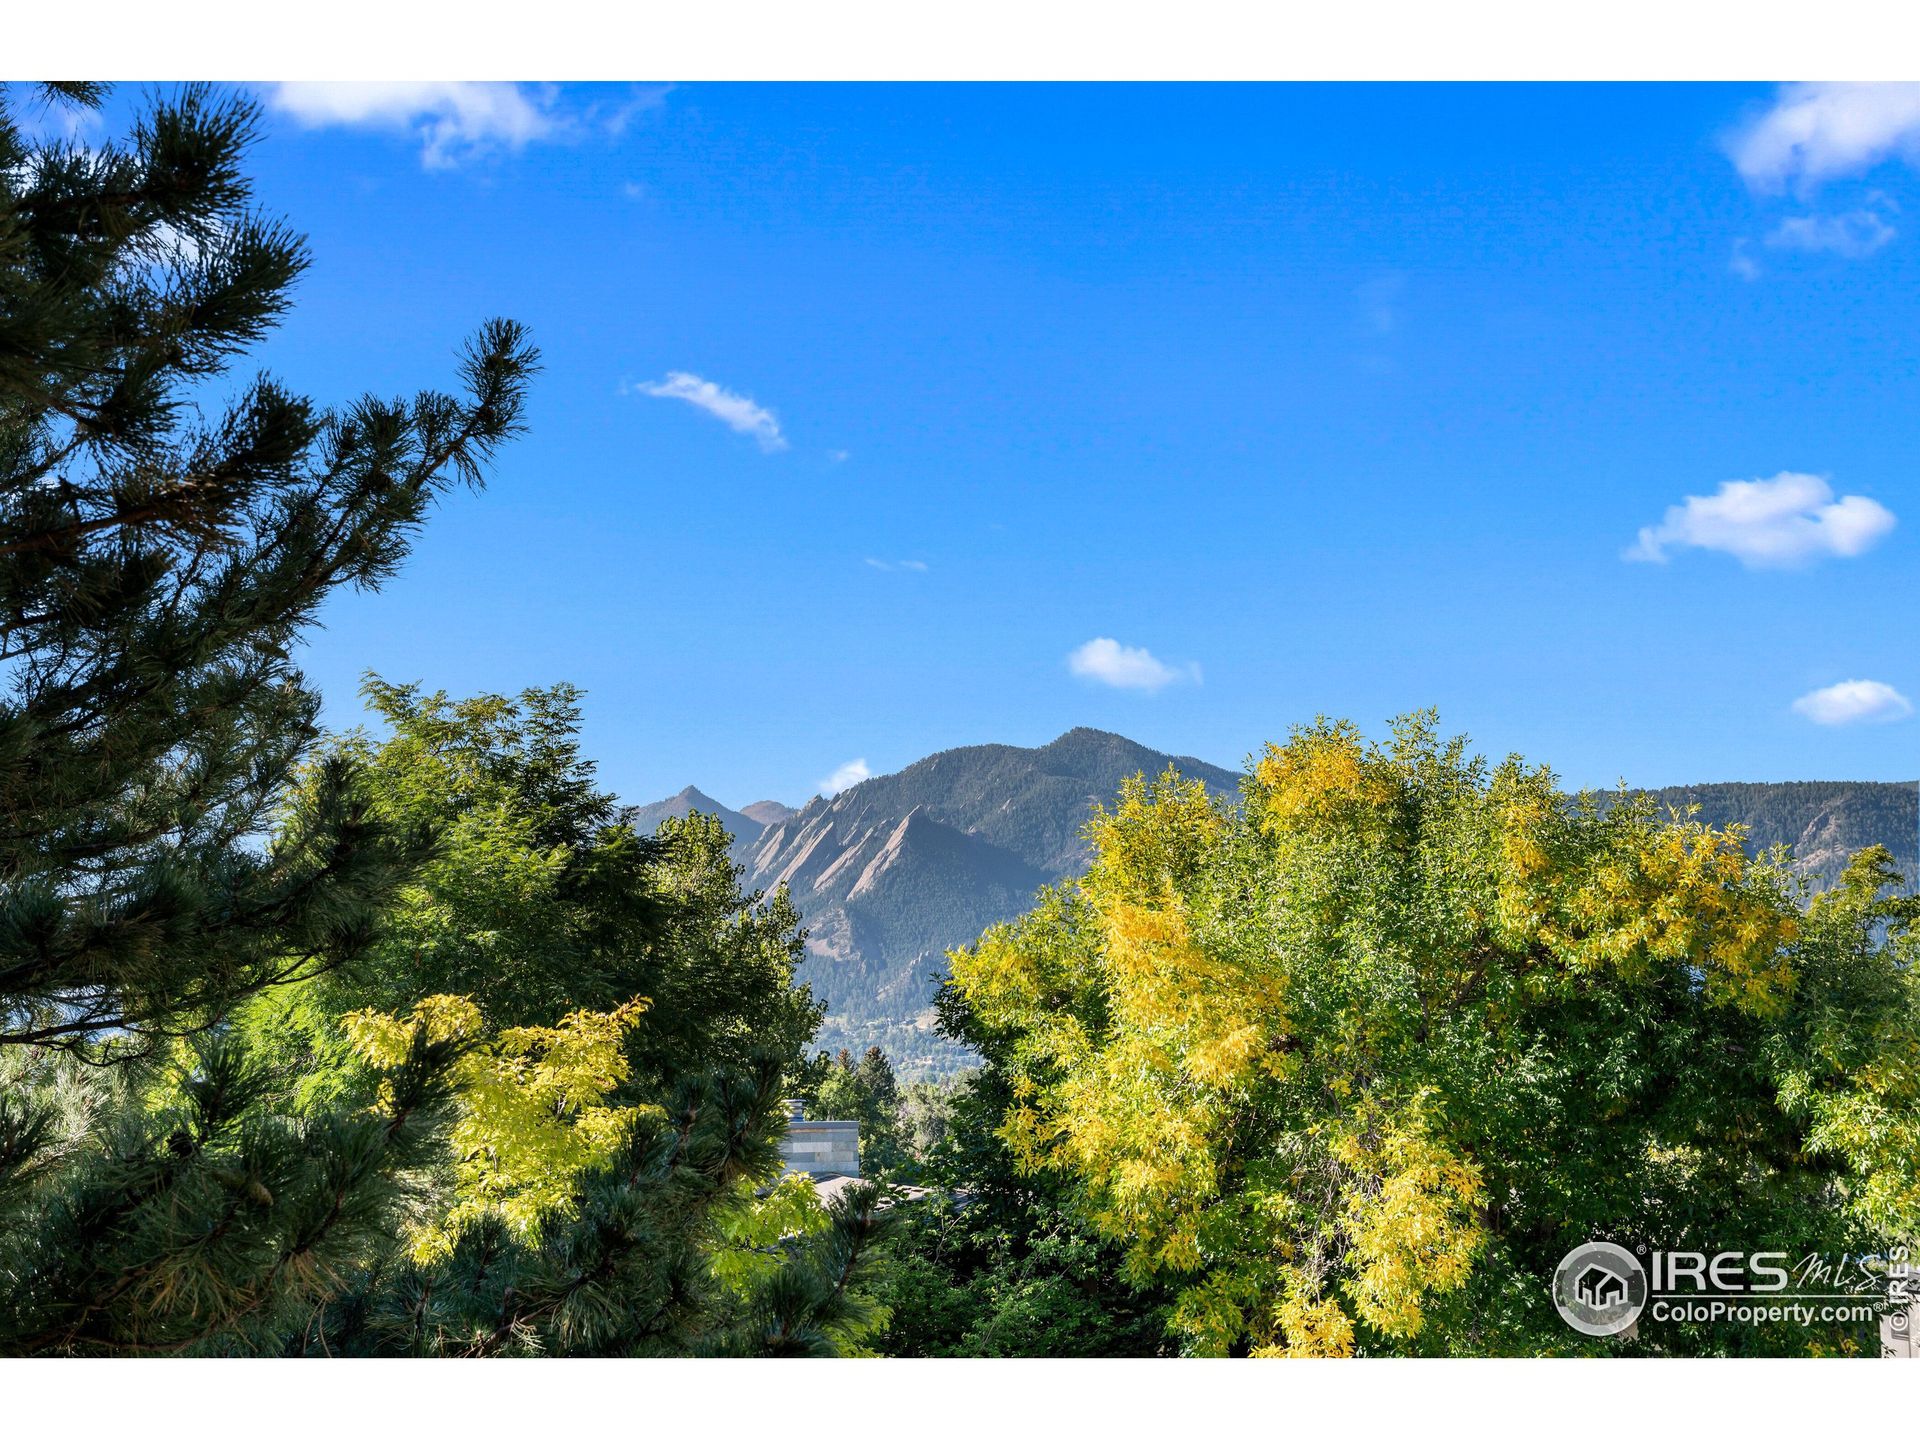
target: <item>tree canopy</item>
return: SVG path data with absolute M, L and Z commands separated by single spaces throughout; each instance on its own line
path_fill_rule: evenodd
M 642 995 L 650 1002 L 632 1030 L 630 1058 L 647 1081 L 664 1083 L 686 1072 L 770 1054 L 795 1067 L 819 1022 L 819 1008 L 792 978 L 802 955 L 798 915 L 786 895 L 742 895 L 726 832 L 713 817 L 696 813 L 668 821 L 651 837 L 637 834 L 614 797 L 600 790 L 579 744 L 580 691 L 568 685 L 456 700 L 369 677 L 362 692 L 385 734 L 357 732 L 334 741 L 324 758 L 359 773 L 384 826 L 436 836 L 435 848 L 388 908 L 384 934 L 329 984 L 342 1003 L 400 1009 L 426 993 L 469 995 L 498 1024 L 549 1024 L 575 1009 L 610 1010 Z
M 1882 851 L 1858 855 L 1843 885 L 1808 908 L 1781 864 L 1747 856 L 1738 835 L 1628 801 L 1567 800 L 1546 769 L 1476 759 L 1419 715 L 1373 745 L 1346 722 L 1307 726 L 1253 765 L 1236 808 L 1173 774 L 1134 781 L 1092 827 L 1096 859 L 1083 881 L 1049 891 L 1031 914 L 953 955 L 952 987 L 1003 1056 L 1009 1099 L 999 1134 L 1021 1170 L 1068 1181 L 1077 1214 L 1124 1249 L 1129 1277 L 1173 1289 L 1172 1330 L 1192 1353 L 1574 1353 L 1601 1348 L 1562 1325 L 1550 1301 L 1553 1266 L 1575 1244 L 1604 1236 L 1674 1248 L 1874 1254 L 1920 1227 L 1920 984 L 1914 968 L 1916 902 L 1881 894 L 1896 879 Z M 1642 1332 L 1629 1350 L 1863 1348 L 1862 1333 L 1703 1327 Z

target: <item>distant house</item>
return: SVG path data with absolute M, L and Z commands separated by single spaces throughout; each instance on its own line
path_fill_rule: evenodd
M 806 1119 L 802 1102 L 788 1099 L 788 1128 L 780 1146 L 785 1175 L 805 1175 L 812 1179 L 821 1202 L 831 1202 L 850 1187 L 860 1183 L 858 1121 Z M 898 1202 L 917 1200 L 931 1193 L 926 1187 L 892 1184 L 878 1204 L 883 1210 Z
M 818 1181 L 842 1177 L 857 1179 L 860 1174 L 859 1149 L 859 1126 L 857 1121 L 807 1119 L 801 1101 L 788 1100 L 788 1129 L 779 1146 L 785 1174 L 805 1174 Z

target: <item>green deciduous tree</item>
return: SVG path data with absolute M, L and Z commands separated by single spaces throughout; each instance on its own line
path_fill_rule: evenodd
M 1132 1284 L 1121 1276 L 1124 1246 L 1103 1236 L 1076 1209 L 1070 1176 L 1017 1166 L 1000 1133 L 1013 1106 L 1014 1037 L 980 1024 L 957 987 L 945 986 L 935 998 L 940 1032 L 980 1056 L 983 1064 L 954 1081 L 943 1094 L 941 1134 L 922 1154 L 924 1179 L 940 1188 L 932 1197 L 904 1209 L 897 1232 L 885 1242 L 872 1284 L 892 1315 L 879 1343 L 886 1353 L 907 1356 L 1000 1357 L 1148 1357 L 1173 1353 L 1166 1332 L 1167 1297 L 1161 1286 Z
M 864 1192 L 828 1214 L 806 1188 L 777 1187 L 781 1090 L 820 1014 L 792 973 L 802 953 L 796 915 L 784 897 L 741 896 L 725 833 L 707 816 L 669 823 L 654 837 L 636 836 L 578 749 L 579 694 L 568 686 L 459 701 L 370 681 L 365 692 L 388 733 L 343 736 L 331 750 L 361 775 L 384 822 L 437 837 L 433 855 L 391 901 L 384 935 L 352 963 L 253 1003 L 241 1026 L 287 1082 L 286 1106 L 339 1106 L 360 1095 L 384 1096 L 383 1067 L 425 1038 L 463 1047 L 449 1068 L 449 1143 L 420 1167 L 415 1215 L 394 1244 L 372 1248 L 299 1329 L 298 1353 L 451 1354 L 855 1353 L 880 1317 L 852 1275 L 883 1222 Z
M 324 987 L 340 1012 L 361 1007 L 399 1011 L 426 994 L 469 996 L 497 1025 L 549 1025 L 573 1010 L 609 1011 L 641 995 L 648 1001 L 627 1047 L 638 1085 L 648 1086 L 769 1055 L 796 1066 L 821 1014 L 805 988 L 792 983 L 802 952 L 797 913 L 785 895 L 742 895 L 724 828 L 711 816 L 695 814 L 665 823 L 654 837 L 636 834 L 612 796 L 601 791 L 579 745 L 579 691 L 567 685 L 459 700 L 370 679 L 362 690 L 387 734 L 356 733 L 336 742 L 328 756 L 362 775 L 382 824 L 438 836 L 436 851 L 390 908 L 384 935 Z
M 365 692 L 388 733 L 345 736 L 334 747 L 363 777 L 385 822 L 437 836 L 436 852 L 392 902 L 385 935 L 353 963 L 253 1007 L 246 1027 L 310 1098 L 364 1091 L 363 1068 L 404 1052 L 418 1028 L 437 1040 L 459 1035 L 468 1047 L 452 1067 L 451 1144 L 422 1182 L 429 1198 L 401 1246 L 368 1255 L 347 1290 L 302 1327 L 302 1352 L 441 1354 L 843 1353 L 879 1321 L 852 1273 L 883 1222 L 864 1193 L 829 1215 L 804 1191 L 774 1186 L 782 1114 L 776 1100 L 820 1013 L 792 975 L 802 953 L 796 915 L 784 897 L 741 896 L 725 833 L 709 816 L 670 822 L 655 837 L 636 836 L 578 749 L 579 694 L 567 686 L 458 701 L 370 680 Z M 343 1060 L 328 1037 L 344 1024 L 354 1043 Z
M 501 1355 L 818 1355 L 860 1353 L 863 1339 L 886 1317 L 855 1281 L 886 1222 L 869 1187 L 848 1194 L 822 1214 L 809 1193 L 800 1199 L 816 1216 L 791 1222 L 795 1205 L 778 1189 L 781 1067 L 767 1058 L 748 1069 L 682 1079 L 660 1103 L 635 1105 L 575 1154 L 526 1156 L 546 1191 L 538 1208 L 514 1210 L 483 1189 L 457 1188 L 464 1202 L 434 1224 L 434 1243 L 388 1245 L 370 1254 L 286 1336 L 289 1353 L 482 1357 Z M 381 1046 L 473 1020 L 459 1005 L 435 1004 L 396 1025 L 382 1025 Z M 541 1125 L 495 1115 L 517 1142 Z M 456 1105 L 473 1118 L 475 1093 L 455 1091 Z M 479 1078 L 486 1088 L 498 1084 L 489 1065 Z

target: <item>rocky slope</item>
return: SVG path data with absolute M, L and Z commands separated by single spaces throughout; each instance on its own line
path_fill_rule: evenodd
M 874 777 L 831 797 L 816 797 L 796 812 L 766 801 L 732 812 L 694 789 L 634 812 L 641 829 L 693 807 L 719 815 L 735 838 L 734 854 L 749 888 L 770 890 L 784 883 L 807 921 L 809 952 L 801 974 L 829 1009 L 819 1042 L 829 1048 L 882 1044 L 905 1073 L 950 1068 L 964 1057 L 932 1031 L 930 1003 L 949 948 L 971 942 L 987 926 L 1023 913 L 1038 888 L 1084 868 L 1083 828 L 1096 804 L 1110 802 L 1127 776 L 1174 768 L 1229 796 L 1237 791 L 1238 775 L 1189 757 L 1171 757 L 1111 733 L 1076 728 L 1046 746 L 981 745 L 940 752 L 896 773 Z

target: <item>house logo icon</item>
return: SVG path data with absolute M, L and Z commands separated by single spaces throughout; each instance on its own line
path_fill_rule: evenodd
M 1605 1242 L 1590 1242 L 1575 1248 L 1560 1263 L 1553 1278 L 1553 1294 L 1557 1310 L 1573 1329 L 1589 1336 L 1612 1336 L 1626 1331 L 1636 1322 L 1648 1298 L 1647 1274 L 1637 1257 L 1620 1246 Z
M 1574 1295 L 1582 1302 L 1596 1309 L 1612 1307 L 1621 1303 L 1626 1297 L 1627 1289 L 1625 1280 L 1610 1270 L 1596 1263 L 1588 1266 L 1575 1280 Z

